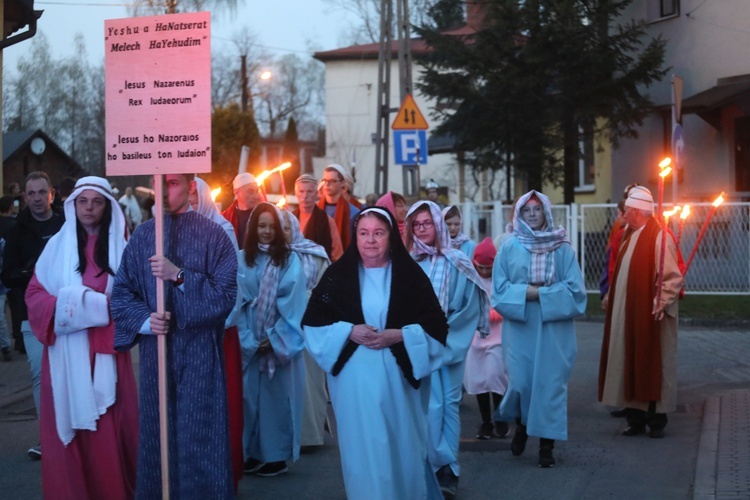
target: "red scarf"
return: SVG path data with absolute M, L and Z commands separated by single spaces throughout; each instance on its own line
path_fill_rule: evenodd
M 334 217 L 334 221 L 338 229 L 341 239 L 342 246 L 345 251 L 348 247 L 350 242 L 350 206 L 343 196 L 340 196 L 337 202 Z M 325 197 L 322 197 L 318 202 L 318 207 L 325 210 L 326 206 L 326 202 Z

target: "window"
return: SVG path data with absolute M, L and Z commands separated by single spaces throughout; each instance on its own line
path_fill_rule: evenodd
M 648 0 L 647 7 L 647 19 L 650 21 L 659 21 L 665 19 L 673 18 L 679 16 L 680 0 Z
M 578 166 L 575 177 L 575 192 L 593 192 L 595 189 L 595 176 L 596 172 L 594 158 L 594 148 L 593 127 L 589 126 L 579 128 L 580 135 L 579 146 L 579 159 Z
M 676 16 L 679 14 L 679 0 L 660 0 L 660 13 L 661 17 L 665 17 Z

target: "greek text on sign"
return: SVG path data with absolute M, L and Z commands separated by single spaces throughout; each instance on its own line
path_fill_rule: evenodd
M 427 164 L 428 151 L 427 148 L 427 135 L 425 130 L 393 130 L 394 144 L 394 163 L 404 165 Z
M 426 120 L 417 105 L 411 94 L 407 94 L 395 119 L 392 124 L 392 130 L 425 130 L 429 128 Z
M 192 13 L 130 18 L 105 21 L 105 37 L 106 175 L 125 175 L 211 172 L 210 12 Z

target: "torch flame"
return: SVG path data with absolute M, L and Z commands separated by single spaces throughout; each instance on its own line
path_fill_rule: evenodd
M 272 174 L 277 172 L 282 171 L 291 167 L 291 162 L 286 162 L 270 170 L 266 170 L 256 177 L 256 181 L 259 185 L 263 183 L 266 178 Z
M 664 178 L 670 174 L 672 170 L 672 168 L 668 166 L 664 168 L 659 172 L 660 177 Z
M 682 209 L 682 211 L 680 215 L 680 218 L 684 220 L 690 215 L 691 209 L 690 205 L 685 205 Z
M 722 192 L 716 199 L 712 204 L 714 207 L 718 207 L 719 206 L 725 201 L 724 198 L 724 192 Z
M 668 218 L 674 215 L 680 211 L 682 207 L 678 206 L 674 206 L 671 210 L 663 212 L 663 217 Z
M 277 202 L 276 206 L 279 208 L 283 208 L 286 204 L 287 202 L 285 197 L 283 197 Z
M 211 190 L 210 194 L 212 201 L 216 202 L 215 201 L 217 197 L 221 192 L 222 191 L 221 187 L 218 187 L 218 188 Z
M 664 169 L 670 166 L 672 161 L 670 157 L 665 157 L 659 164 L 660 169 Z

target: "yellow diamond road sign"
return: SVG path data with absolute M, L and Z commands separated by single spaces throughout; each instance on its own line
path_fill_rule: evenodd
M 411 94 L 408 94 L 405 98 L 397 115 L 392 124 L 392 130 L 425 130 L 429 128 L 426 120 L 418 107 Z

